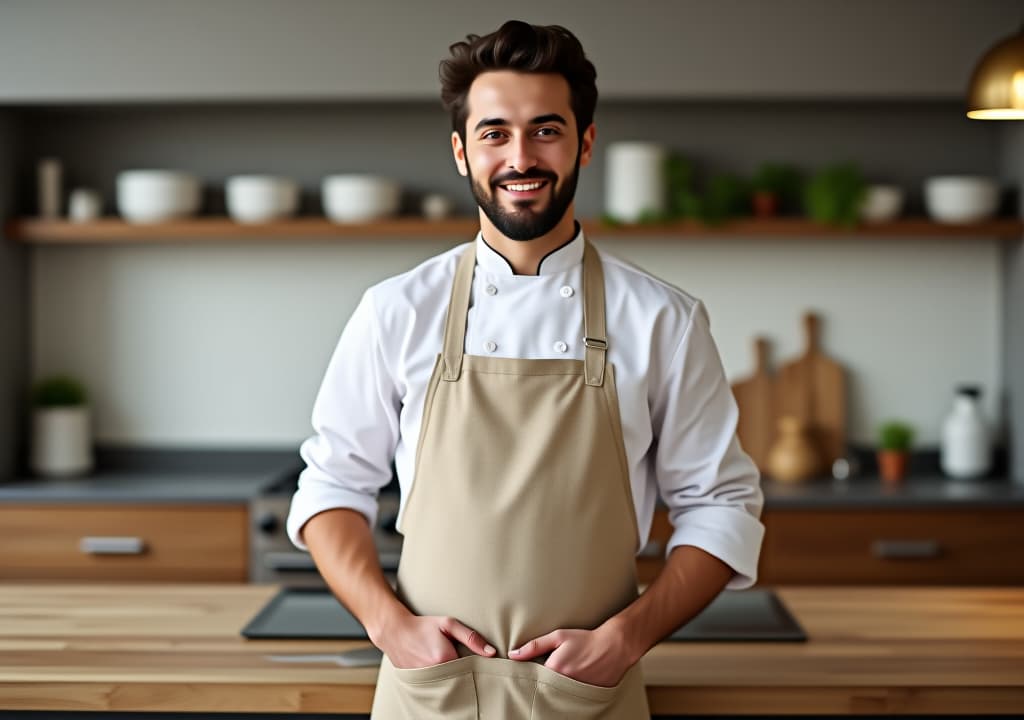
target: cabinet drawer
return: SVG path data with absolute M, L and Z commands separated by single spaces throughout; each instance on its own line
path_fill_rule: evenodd
M 247 510 L 245 506 L 140 505 L 2 505 L 0 509 L 0 579 L 55 579 L 183 581 L 245 581 L 247 577 Z
M 864 510 L 766 510 L 762 517 L 766 530 L 759 568 L 759 584 L 802 584 L 1009 585 L 1024 584 L 1024 563 L 1018 558 L 1024 546 L 1024 510 L 963 509 L 891 510 L 878 509 Z

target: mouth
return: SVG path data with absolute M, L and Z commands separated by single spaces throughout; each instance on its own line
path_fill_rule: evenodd
M 499 186 L 506 195 L 516 199 L 529 199 L 538 196 L 549 184 L 549 180 L 530 180 L 528 181 L 520 181 L 509 183 L 499 184 Z

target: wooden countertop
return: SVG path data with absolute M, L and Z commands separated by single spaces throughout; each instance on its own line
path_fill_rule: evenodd
M 0 584 L 0 710 L 25 710 L 366 713 L 370 709 L 376 668 L 344 669 L 332 664 L 279 664 L 264 658 L 268 654 L 329 653 L 366 645 L 351 641 L 246 640 L 237 633 L 277 590 L 276 585 Z M 810 635 L 807 643 L 679 643 L 658 645 L 642 661 L 654 714 L 967 714 L 1024 712 L 1024 588 L 778 588 L 778 594 Z

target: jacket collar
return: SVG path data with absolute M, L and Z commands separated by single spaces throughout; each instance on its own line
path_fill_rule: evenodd
M 580 224 L 576 222 L 576 234 L 571 240 L 550 252 L 541 260 L 538 275 L 549 275 L 566 271 L 582 263 L 585 238 Z M 497 275 L 514 275 L 513 268 L 506 258 L 488 244 L 482 236 L 482 232 L 478 232 L 476 239 L 476 255 L 479 266 L 487 272 Z

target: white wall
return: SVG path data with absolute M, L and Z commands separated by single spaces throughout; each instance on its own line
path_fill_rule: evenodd
M 32 250 L 32 369 L 34 376 L 60 370 L 76 372 L 94 393 L 98 441 L 157 446 L 293 446 L 308 434 L 312 402 L 336 339 L 364 288 L 460 241 L 455 239 L 406 242 L 372 240 L 331 245 L 298 242 L 272 245 L 212 243 L 204 246 L 42 247 Z M 597 243 L 706 300 L 727 372 L 732 380 L 752 370 L 752 336 L 765 333 L 775 344 L 775 359 L 782 362 L 803 349 L 801 313 L 812 308 L 824 317 L 824 348 L 850 370 L 850 440 L 871 443 L 876 423 L 894 415 L 917 424 L 923 444 L 934 444 L 955 383 L 966 381 L 981 383 L 989 416 L 995 417 L 1000 369 L 1001 283 L 998 243 L 992 240 L 692 241 L 616 239 Z

